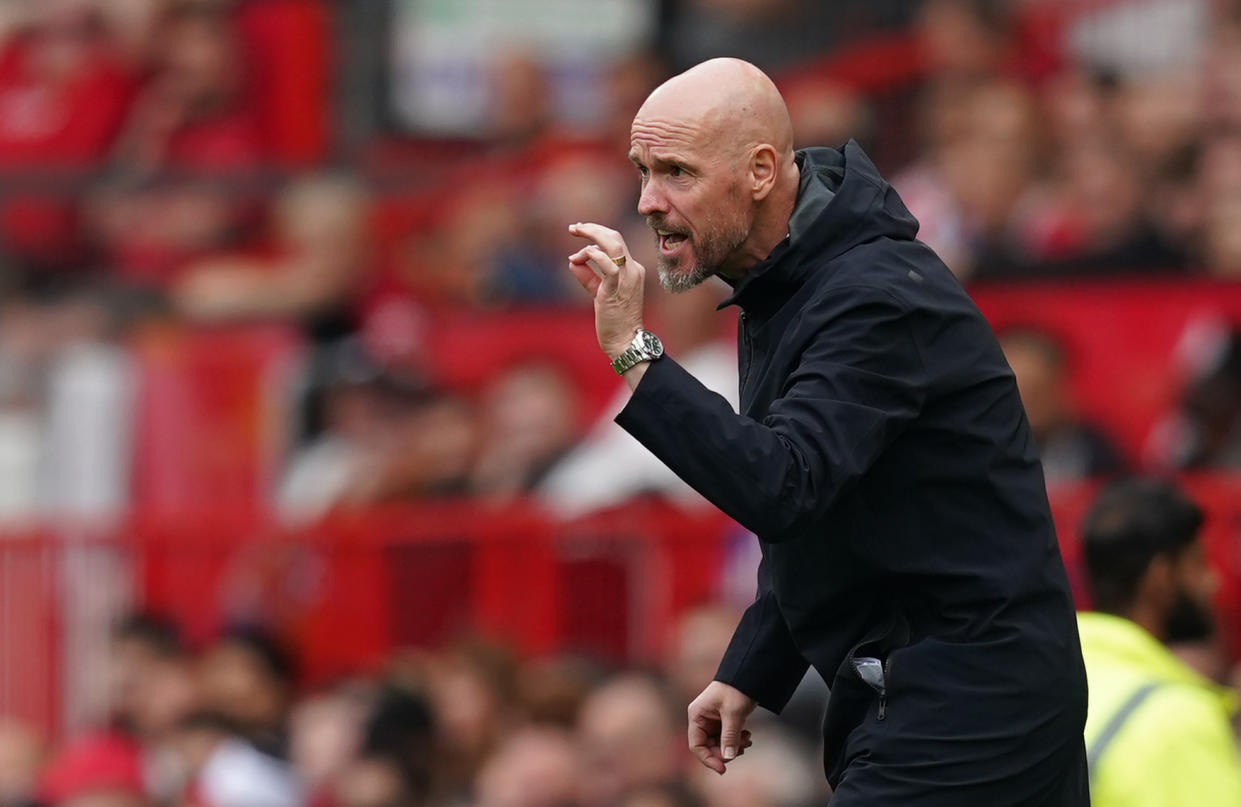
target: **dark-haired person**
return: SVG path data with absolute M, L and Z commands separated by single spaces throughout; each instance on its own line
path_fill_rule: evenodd
M 1079 615 L 1080 631 L 1090 690 L 1086 737 L 1091 773 L 1092 800 L 1095 807 L 1218 807 L 1241 805 L 1241 770 L 1230 725 L 1233 696 L 1186 666 L 1164 645 L 1204 639 L 1212 632 L 1211 596 L 1216 580 L 1206 561 L 1199 533 L 1203 512 L 1173 485 L 1149 478 L 1117 481 L 1102 491 L 1083 523 L 1082 542 L 1096 612 Z
M 1116 474 L 1124 470 L 1126 464 L 1122 455 L 1104 431 L 1074 411 L 1068 384 L 1065 349 L 1052 333 L 1032 327 L 1013 327 L 997 334 L 1001 347 L 1014 374 L 1030 428 L 1038 448 L 1045 479 L 1048 485 Z
M 274 635 L 263 629 L 250 626 L 235 626 L 228 629 L 208 650 L 201 661 L 201 680 L 205 709 L 230 721 L 235 731 L 261 752 L 283 759 L 286 755 L 287 721 L 296 679 L 295 661 L 289 652 Z

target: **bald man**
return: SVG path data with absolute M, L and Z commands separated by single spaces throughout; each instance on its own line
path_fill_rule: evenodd
M 856 143 L 794 152 L 788 114 L 774 84 L 753 65 L 728 59 L 705 62 L 656 88 L 632 121 L 630 157 L 642 179 L 639 208 L 658 238 L 660 281 L 674 293 L 717 275 L 734 288 L 725 305 L 739 305 L 741 415 L 686 373 L 643 326 L 643 270 L 617 232 L 594 222 L 570 226 L 587 244 L 569 258 L 569 269 L 594 300 L 598 344 L 633 391 L 617 421 L 699 492 L 757 535 L 763 554 L 757 599 L 742 617 L 714 679 L 689 708 L 689 743 L 703 764 L 722 774 L 749 741 L 744 722 L 757 705 L 780 711 L 811 663 L 832 688 L 824 723 L 826 769 L 835 807 L 1006 807 L 1087 807 L 1084 742 L 1086 684 L 1073 607 L 1047 503 L 1043 475 L 1011 372 L 988 325 L 935 253 L 915 239 L 918 224 Z

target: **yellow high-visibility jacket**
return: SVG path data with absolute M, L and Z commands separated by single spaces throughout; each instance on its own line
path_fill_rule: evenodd
M 1102 613 L 1081 613 L 1078 621 L 1089 686 L 1089 703 L 1085 737 L 1091 768 L 1092 807 L 1241 807 L 1241 763 L 1229 718 L 1235 707 L 1233 693 L 1206 680 L 1178 659 L 1153 637 L 1130 620 Z

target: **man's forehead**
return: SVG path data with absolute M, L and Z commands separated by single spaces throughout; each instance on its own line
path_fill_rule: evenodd
M 631 125 L 630 158 L 646 153 L 656 158 L 677 154 L 687 154 L 697 152 L 709 144 L 713 134 L 701 119 L 663 116 L 644 116 L 641 111 Z

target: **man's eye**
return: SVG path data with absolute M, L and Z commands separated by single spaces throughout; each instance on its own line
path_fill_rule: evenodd
M 670 168 L 669 173 L 672 177 L 681 177 L 684 173 L 681 167 L 675 165 Z

